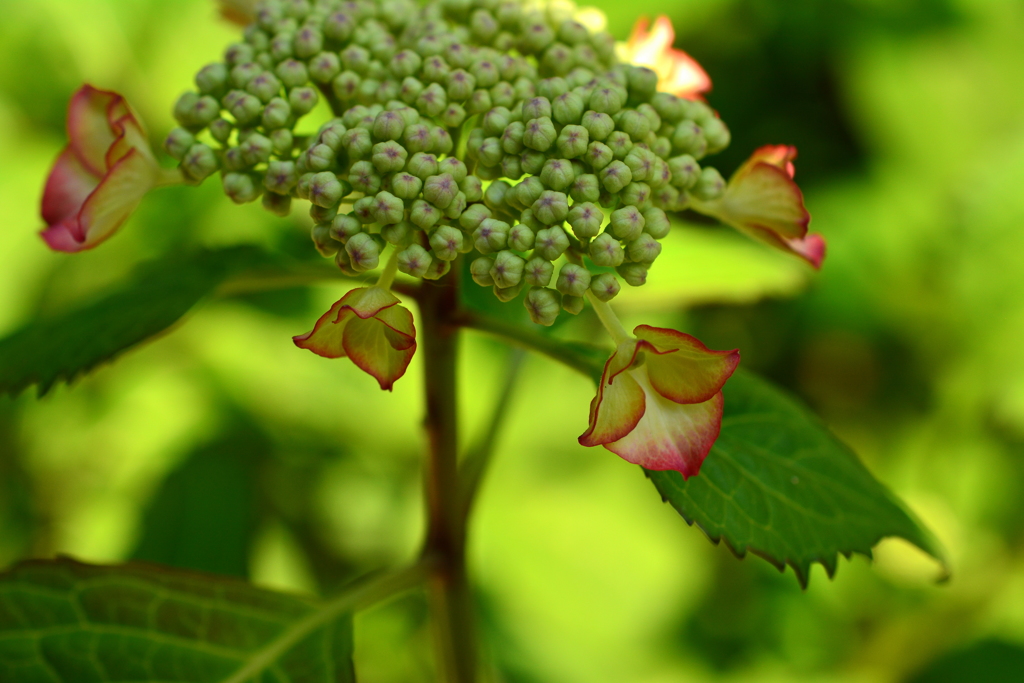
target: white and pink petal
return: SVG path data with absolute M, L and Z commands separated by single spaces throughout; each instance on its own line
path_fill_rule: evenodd
M 696 338 L 675 330 L 641 325 L 634 329 L 634 335 L 639 339 L 647 352 L 645 357 L 646 371 L 653 387 L 663 396 L 677 403 L 686 404 L 703 403 L 719 392 L 739 364 L 740 356 L 738 350 L 712 351 Z

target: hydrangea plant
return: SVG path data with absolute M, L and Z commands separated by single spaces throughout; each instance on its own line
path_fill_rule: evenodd
M 150 190 L 166 185 L 218 182 L 233 203 L 257 202 L 279 217 L 307 209 L 312 220 L 311 246 L 346 278 L 376 281 L 347 291 L 293 343 L 326 359 L 347 358 L 389 391 L 419 353 L 425 369 L 427 528 L 420 562 L 365 580 L 323 602 L 301 600 L 206 576 L 142 565 L 90 566 L 67 559 L 25 562 L 6 573 L 0 586 L 0 680 L 29 680 L 44 668 L 69 681 L 86 669 L 95 680 L 256 681 L 352 680 L 352 611 L 422 582 L 429 591 L 442 680 L 471 681 L 478 675 L 474 607 L 465 558 L 467 519 L 489 452 L 459 459 L 455 373 L 461 329 L 476 329 L 565 363 L 593 378 L 597 387 L 580 445 L 602 447 L 645 470 L 663 498 L 716 542 L 723 538 L 739 557 L 753 551 L 806 583 L 814 561 L 834 573 L 838 554 L 865 553 L 883 536 L 900 536 L 937 555 L 930 536 L 842 445 L 792 400 L 753 375 L 738 372 L 739 350 L 713 350 L 681 331 L 642 324 L 628 332 L 614 311 L 617 294 L 660 276 L 656 263 L 680 212 L 696 211 L 820 268 L 825 252 L 794 179 L 795 147 L 771 144 L 756 150 L 728 181 L 707 159 L 730 145 L 730 130 L 705 99 L 711 79 L 691 57 L 675 48 L 671 22 L 639 20 L 628 43 L 618 44 L 604 29 L 601 13 L 556 0 L 265 0 L 222 3 L 224 14 L 244 27 L 242 38 L 196 74 L 194 85 L 172 105 L 178 126 L 166 135 L 164 148 L 177 167 L 167 169 L 150 145 L 143 124 L 123 96 L 86 85 L 71 97 L 67 144 L 45 184 L 42 237 L 52 249 L 71 253 L 89 249 L 112 237 Z M 129 288 L 142 313 L 125 323 L 123 293 L 71 314 L 61 323 L 37 324 L 1 342 L 7 358 L 0 367 L 0 388 L 14 392 L 36 382 L 42 391 L 167 328 L 199 299 L 233 277 L 283 279 L 291 264 L 242 245 L 164 264 L 155 275 L 167 288 Z M 566 317 L 594 315 L 607 332 L 610 351 L 547 332 Z M 66 330 L 83 316 L 104 321 L 106 335 L 81 345 Z M 332 114 L 305 132 L 325 103 Z M 175 305 L 165 310 L 166 289 L 175 289 Z

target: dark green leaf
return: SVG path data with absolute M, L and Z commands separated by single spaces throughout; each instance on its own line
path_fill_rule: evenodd
M 960 683 L 964 681 L 983 681 L 987 683 L 1018 683 L 1024 679 L 1024 648 L 1017 644 L 991 639 L 978 642 L 965 649 L 945 654 L 910 679 L 910 683 Z
M 127 349 L 168 329 L 202 298 L 210 293 L 228 277 L 241 271 L 266 265 L 269 259 L 255 247 L 243 246 L 178 254 L 142 265 L 124 286 L 59 316 L 36 321 L 0 341 L 0 393 L 16 394 L 36 383 L 41 396 L 59 381 L 71 382 L 79 375 L 104 362 L 110 361 Z
M 351 658 L 353 646 L 351 616 L 334 603 L 324 608 L 299 598 L 258 589 L 235 580 L 142 564 L 102 567 L 63 560 L 23 562 L 0 577 L 0 683 L 90 683 L 158 681 L 162 683 L 339 683 L 355 680 Z
M 646 472 L 662 495 L 690 524 L 695 523 L 715 542 L 723 539 L 740 558 L 748 552 L 759 554 L 781 570 L 791 565 L 801 585 L 806 586 L 812 563 L 822 563 L 830 577 L 835 571 L 839 552 L 848 557 L 855 552 L 870 556 L 872 547 L 884 537 L 901 537 L 939 559 L 941 553 L 932 537 L 907 513 L 889 490 L 872 476 L 851 450 L 841 443 L 805 409 L 768 383 L 747 373 L 737 372 L 725 386 L 725 413 L 719 437 L 697 476 L 684 481 L 678 472 Z

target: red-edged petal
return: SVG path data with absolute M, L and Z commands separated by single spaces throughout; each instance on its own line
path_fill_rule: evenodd
M 415 352 L 415 341 L 404 348 L 396 348 L 392 341 L 403 336 L 378 318 L 362 319 L 354 316 L 349 323 L 343 336 L 343 344 L 346 353 L 358 367 L 377 379 L 382 390 L 392 390 L 394 382 L 404 374 Z M 405 308 L 399 308 L 409 316 L 411 324 L 411 314 Z
M 100 179 L 88 172 L 69 148 L 65 149 L 58 157 L 47 179 L 42 199 L 41 214 L 44 221 L 50 226 L 75 217 L 88 197 L 97 187 Z M 84 238 L 75 228 L 75 233 L 80 239 Z
M 646 410 L 634 429 L 617 441 L 604 444 L 607 449 L 628 461 L 652 470 L 677 470 L 686 478 L 696 475 L 720 432 L 724 397 L 719 392 L 706 402 L 695 404 L 679 404 L 664 398 L 649 384 L 647 373 L 640 369 L 628 373 L 635 377 L 646 397 Z
M 811 217 L 804 204 L 802 192 L 784 169 L 765 162 L 758 162 L 741 175 L 734 176 L 727 186 L 724 195 L 716 203 L 715 212 L 723 221 L 740 229 L 757 229 L 774 233 L 785 239 L 802 239 L 806 234 Z
M 364 287 L 349 291 L 338 303 L 351 309 L 360 319 L 367 319 L 375 316 L 384 309 L 400 303 L 399 299 L 390 292 L 380 287 Z
M 116 116 L 118 107 L 123 105 L 123 97 L 116 93 L 97 89 L 89 85 L 83 85 L 72 97 L 68 107 L 67 128 L 71 148 L 80 162 L 88 171 L 97 176 L 102 176 L 107 172 L 106 156 L 107 152 L 118 136 L 118 132 L 112 129 L 111 123 L 116 119 L 109 118 L 112 113 Z
M 146 133 L 141 121 L 128 110 L 126 102 L 122 101 L 125 113 L 111 123 L 111 127 L 117 136 L 105 154 L 105 161 L 107 168 L 111 168 L 120 160 L 133 150 L 150 159 L 155 167 L 157 164 Z
M 635 359 L 640 346 L 635 342 L 628 342 L 623 344 L 614 352 L 605 365 L 598 391 L 590 406 L 589 429 L 578 438 L 580 445 L 589 446 L 602 445 L 621 438 L 630 432 L 643 416 L 645 408 L 644 393 L 630 373 L 625 372 Z
M 404 350 L 416 347 L 415 330 L 412 313 L 402 306 L 392 306 L 382 310 L 374 317 L 387 327 L 385 333 L 390 344 L 395 350 Z
M 158 169 L 151 161 L 137 150 L 133 150 L 113 166 L 94 191 L 86 200 L 79 214 L 79 225 L 84 237 L 80 249 L 92 248 L 108 238 L 123 224 L 137 207 L 147 192 L 155 186 Z
M 740 362 L 739 350 L 723 351 L 711 351 L 701 342 L 692 336 L 670 329 L 640 325 L 634 329 L 634 334 L 649 352 L 646 356 L 646 370 L 652 386 L 662 396 L 676 403 L 685 404 L 703 403 L 719 393 Z
M 826 242 L 821 234 L 812 233 L 799 240 L 794 239 L 785 241 L 787 249 L 804 259 L 816 269 L 820 269 L 822 263 L 826 253 Z
M 77 216 L 72 216 L 62 222 L 54 224 L 41 232 L 41 236 L 50 248 L 57 251 L 72 253 L 82 250 L 82 242 L 75 236 L 80 232 Z
M 662 15 L 657 18 L 651 31 L 647 32 L 648 22 L 646 17 L 639 18 L 635 24 L 626 48 L 626 61 L 652 69 L 659 76 L 658 89 L 688 99 L 699 99 L 702 94 L 711 90 L 711 80 L 700 64 L 684 51 L 672 48 L 674 40 L 674 30 L 668 17 Z
M 790 145 L 765 145 L 754 151 L 737 172 L 734 177 L 740 175 L 746 170 L 761 162 L 770 164 L 785 171 L 791 179 L 795 174 L 795 167 L 793 163 L 797 156 L 797 147 Z
M 345 305 L 344 298 L 334 303 L 330 309 L 318 319 L 311 331 L 304 335 L 293 337 L 293 342 L 300 348 L 307 349 L 318 355 L 328 358 L 340 358 L 346 355 L 343 344 L 344 332 L 348 324 L 355 316 L 351 308 Z

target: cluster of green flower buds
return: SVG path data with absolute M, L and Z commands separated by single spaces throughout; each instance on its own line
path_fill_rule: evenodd
M 169 136 L 165 146 L 195 183 L 220 171 L 225 193 L 239 204 L 261 198 L 266 209 L 286 216 L 294 198 L 310 201 L 315 247 L 350 275 L 376 268 L 388 244 L 396 250 L 399 270 L 413 277 L 435 279 L 447 274 L 458 255 L 467 253 L 471 278 L 506 302 L 521 295 L 535 323 L 552 324 L 561 310 L 578 314 L 588 291 L 605 302 L 620 292 L 619 280 L 642 286 L 670 228 L 666 213 L 686 208 L 691 196 L 711 201 L 725 189 L 720 173 L 698 162 L 729 144 L 729 130 L 707 105 L 657 92 L 657 76 L 649 69 L 616 63 L 614 41 L 606 32 L 593 33 L 575 20 L 513 0 L 435 0 L 422 6 L 412 0 L 263 0 L 242 42 L 229 46 L 223 62 L 205 66 L 196 76 L 197 91 L 183 94 L 173 111 L 180 125 Z M 296 134 L 296 124 L 324 98 L 335 114 L 312 135 Z

